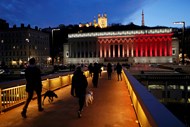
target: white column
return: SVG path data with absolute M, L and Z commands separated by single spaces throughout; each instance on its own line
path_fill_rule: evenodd
M 129 57 L 129 44 L 128 42 L 126 46 L 127 50 L 127 57 Z
M 108 57 L 107 56 L 107 43 L 104 43 L 104 58 Z
M 88 43 L 87 41 L 87 47 L 88 45 L 87 52 L 88 57 L 87 58 L 91 57 L 90 56 L 91 49 L 89 49 L 90 45 L 89 41 Z
M 113 44 L 113 58 L 115 58 L 115 44 Z
M 125 54 L 125 49 L 124 51 L 125 47 L 125 45 L 126 44 L 122 43 L 122 54 L 123 52 L 122 57 L 126 57 L 124 56 Z
M 80 47 L 79 50 L 80 50 L 80 53 L 79 53 L 79 58 L 81 58 L 82 55 L 81 49 L 82 51 L 81 42 L 79 43 L 79 46 Z M 78 55 L 78 54 L 77 54 Z M 78 56 L 77 57 L 78 57 Z
M 118 44 L 118 57 L 120 57 L 120 44 Z
M 98 41 L 98 46 L 96 46 L 96 53 L 94 57 L 98 57 L 97 58 L 99 57 L 100 47 L 100 41 Z M 94 44 L 94 46 L 95 46 L 95 45 Z
M 133 51 L 134 49 L 134 43 L 132 43 L 131 46 L 131 56 L 134 57 Z
M 100 41 L 100 58 L 102 58 L 102 43 Z
M 109 59 L 111 56 L 111 46 L 109 42 L 108 46 L 109 54 Z

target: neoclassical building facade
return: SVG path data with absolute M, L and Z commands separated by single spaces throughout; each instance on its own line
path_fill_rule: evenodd
M 109 62 L 114 63 L 118 62 L 125 63 L 170 63 L 178 61 L 179 51 L 179 41 L 173 35 L 172 29 L 168 28 L 164 28 L 160 29 L 134 30 L 118 31 L 100 32 L 78 33 L 68 34 L 68 43 L 64 45 L 64 64 L 75 63 L 81 63 L 85 64 L 97 62 L 101 63 L 105 63 Z

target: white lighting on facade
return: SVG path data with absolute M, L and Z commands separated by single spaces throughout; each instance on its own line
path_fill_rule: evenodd
M 85 33 L 80 33 L 68 34 L 68 38 L 74 38 L 89 37 L 93 37 L 108 36 L 125 36 L 142 34 L 148 34 L 146 33 L 150 34 L 167 33 L 171 33 L 172 31 L 172 29 L 171 28 L 168 28 L 164 29 L 157 29 L 141 30 L 135 30 L 121 31 L 117 31 L 105 32 L 101 32 Z

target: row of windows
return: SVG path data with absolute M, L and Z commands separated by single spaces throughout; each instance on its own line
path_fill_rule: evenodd
M 9 37 L 22 37 L 23 36 L 23 32 L 9 32 L 7 33 L 1 33 L 1 37 L 6 37 L 4 38 Z
M 1 52 L 1 56 L 26 56 L 26 51 L 19 51 L 21 52 L 17 51 L 19 52 Z
M 1 48 L 0 49 L 3 50 L 7 50 L 18 49 L 22 49 L 20 50 L 25 49 L 29 46 L 25 45 L 21 45 L 17 46 L 13 45 L 1 45 Z
M 26 51 L 22 51 L 14 52 L 15 51 L 11 52 L 12 51 L 8 52 L 1 52 L 1 56 L 26 56 L 27 52 L 26 54 Z
M 29 51 L 24 50 L 26 51 L 22 51 L 18 50 L 20 51 L 12 51 L 0 52 L 1 56 L 26 56 L 27 55 Z M 36 50 L 30 50 L 30 54 L 34 54 L 38 53 L 38 55 L 47 55 L 48 53 L 46 49 L 46 51 L 34 52 Z
M 36 32 L 38 33 L 34 32 L 29 32 L 29 33 L 25 31 L 20 31 L 16 32 L 10 31 L 11 32 L 6 32 L 0 33 L 0 37 L 5 38 L 24 38 L 27 34 L 31 37 L 33 38 L 37 38 L 43 40 L 48 40 L 49 39 L 49 35 L 47 34 Z
M 1 40 L 1 44 L 4 45 L 13 44 L 17 45 L 24 44 L 26 43 L 27 45 L 27 43 L 26 40 L 17 40 L 8 39 L 4 40 Z M 44 41 L 36 40 L 30 40 L 30 44 L 32 41 L 32 44 L 41 45 L 48 45 L 49 43 L 49 41 L 46 41 L 42 40 Z M 25 43 L 23 43 L 23 42 L 24 42 Z
M 10 50 L 24 50 L 28 49 L 28 47 L 29 45 L 18 45 L 20 46 L 16 45 L 18 46 L 12 45 L 4 45 L 3 47 L 3 44 L 0 48 L 2 50 L 7 50 L 5 51 Z M 44 47 L 44 44 L 43 46 L 39 46 L 38 48 L 38 46 L 30 45 L 30 50 L 31 49 L 35 49 L 33 50 L 39 49 L 43 49 L 47 50 L 49 48 Z

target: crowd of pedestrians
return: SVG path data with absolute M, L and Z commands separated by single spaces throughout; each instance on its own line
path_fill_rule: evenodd
M 78 115 L 79 119 L 82 115 L 82 110 L 84 106 L 85 101 L 85 97 L 88 85 L 87 78 L 83 73 L 83 70 L 82 72 L 81 67 L 77 67 L 76 71 L 75 71 L 73 76 L 72 78 L 71 95 L 78 98 L 79 106 Z M 92 79 L 92 83 L 94 88 L 98 88 L 98 83 L 99 77 L 101 77 L 102 68 L 103 64 L 93 63 L 95 64 L 90 63 L 88 67 L 89 73 L 89 75 Z M 122 67 L 118 62 L 114 69 L 115 70 L 117 71 L 118 78 L 118 82 L 120 80 L 122 80 L 121 71 L 122 71 Z M 112 78 L 112 74 L 113 68 L 111 63 L 108 63 L 106 67 L 107 68 L 108 80 L 111 80 Z
M 44 110 L 42 107 L 41 95 L 42 89 L 41 71 L 40 70 L 35 64 L 36 62 L 34 58 L 32 58 L 29 60 L 29 64 L 25 72 L 25 77 L 27 82 L 26 85 L 26 92 L 28 93 L 28 97 L 21 113 L 22 117 L 25 118 L 28 116 L 26 115 L 28 106 L 33 97 L 34 91 L 35 91 L 37 95 L 37 99 L 38 109 L 40 112 Z M 85 102 L 85 98 L 88 86 L 88 83 L 87 78 L 84 74 L 81 68 L 81 66 L 77 66 L 73 74 L 71 88 L 71 95 L 74 97 L 78 98 L 78 102 L 79 108 L 77 113 L 79 118 L 82 116 L 82 112 Z M 95 64 L 90 63 L 92 64 L 89 64 L 88 68 L 90 76 L 92 79 L 92 83 L 94 88 L 98 88 L 98 83 L 99 77 L 101 77 L 102 68 L 103 64 L 93 63 Z M 120 80 L 122 80 L 121 71 L 122 71 L 122 67 L 118 62 L 115 68 L 113 69 L 117 71 L 118 78 L 118 82 Z M 111 80 L 112 78 L 112 74 L 113 68 L 111 63 L 108 63 L 106 67 L 107 67 L 108 80 Z

